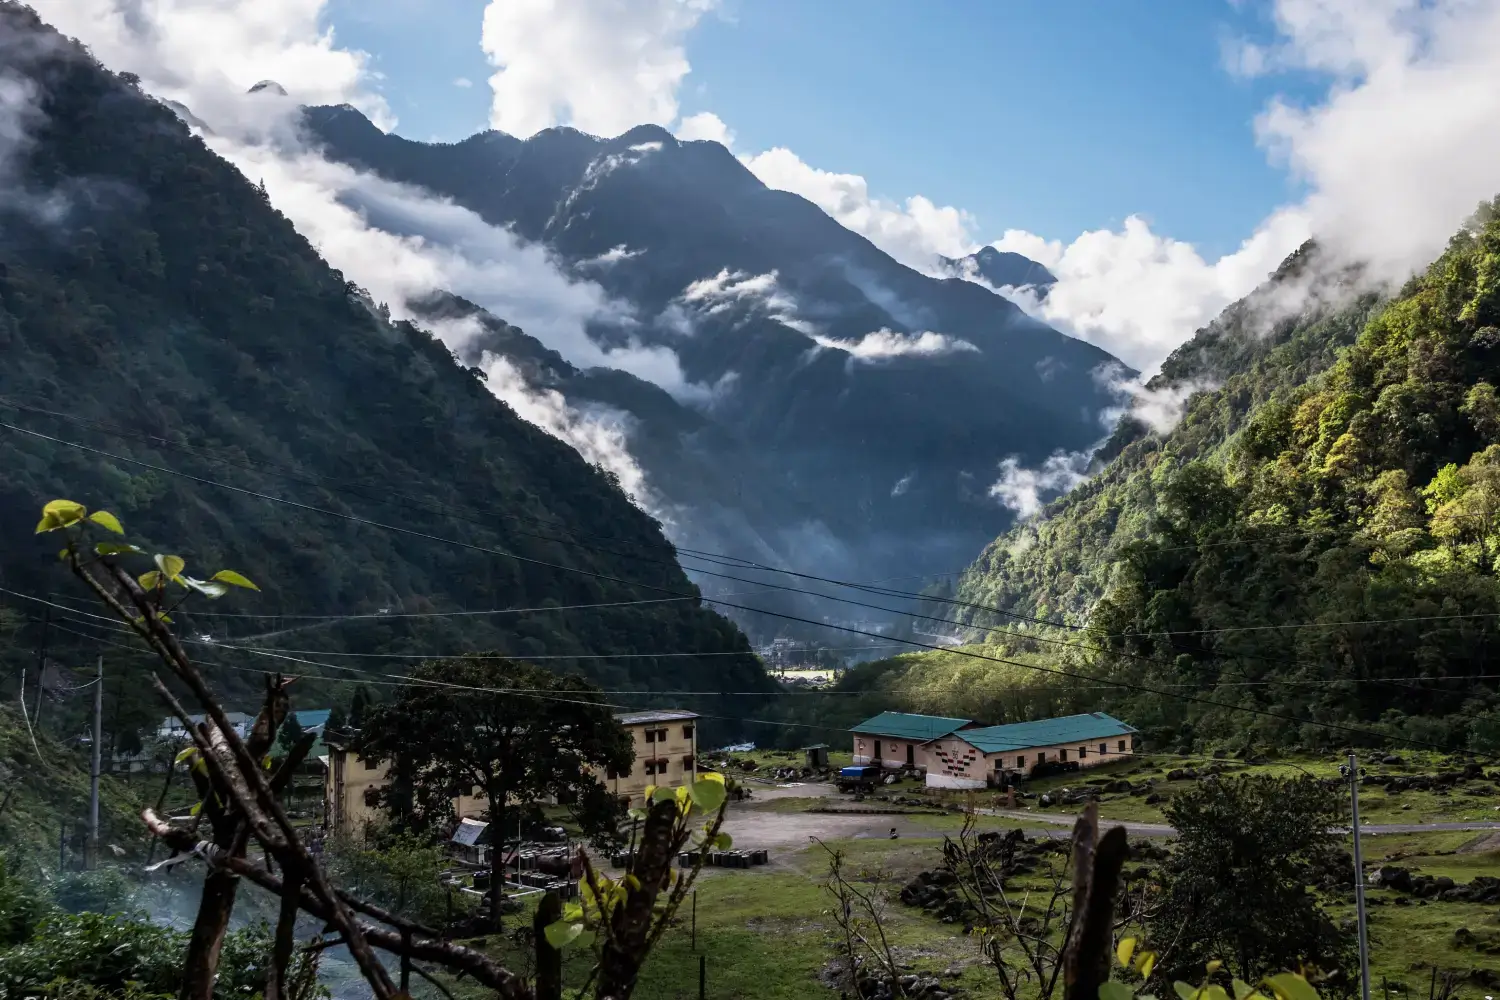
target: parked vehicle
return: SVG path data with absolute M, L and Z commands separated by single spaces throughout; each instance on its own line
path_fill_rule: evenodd
M 840 771 L 835 782 L 837 790 L 844 793 L 861 792 L 869 793 L 874 791 L 880 781 L 882 769 L 877 765 L 843 767 Z

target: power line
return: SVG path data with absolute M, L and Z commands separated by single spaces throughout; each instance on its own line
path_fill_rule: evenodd
M 1393 738 L 1387 734 L 1265 710 L 1232 705 L 1199 696 L 1178 694 L 1124 681 L 1113 681 L 1055 667 L 1044 666 L 896 637 L 890 637 L 844 625 L 835 625 L 781 612 L 769 611 L 718 599 L 699 597 L 703 602 L 877 639 L 893 638 L 909 646 L 1071 678 L 1091 681 L 1124 689 L 1239 712 L 1385 741 Z M 126 462 L 207 485 L 312 512 L 445 544 L 488 553 L 543 567 L 586 576 L 631 587 L 682 597 L 691 596 L 656 585 L 635 582 L 599 572 L 556 564 L 476 544 L 280 498 L 117 455 L 84 445 L 1 422 L 0 427 L 119 461 Z M 1398 742 L 1458 753 L 1454 748 L 1409 738 L 1399 738 Z M 764 586 L 765 581 L 741 581 Z

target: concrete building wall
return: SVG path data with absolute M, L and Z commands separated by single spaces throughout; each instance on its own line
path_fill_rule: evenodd
M 1077 761 L 1082 768 L 1089 768 L 1134 755 L 1132 736 L 1097 737 L 1091 740 L 1040 747 L 1017 748 L 986 754 L 956 736 L 942 740 L 935 741 L 926 748 L 931 760 L 926 772 L 926 784 L 930 787 L 957 789 L 976 789 L 986 787 L 990 775 L 999 770 L 1029 772 L 1032 767 L 1044 761 Z
M 924 767 L 924 743 L 904 738 L 854 734 L 853 764 L 866 766 L 878 764 L 885 768 L 895 769 L 907 766 Z
M 363 839 L 370 824 L 381 819 L 381 809 L 369 801 L 372 793 L 385 785 L 389 770 L 389 764 L 372 765 L 350 752 L 330 747 L 325 778 L 325 825 L 334 834 L 359 840 Z
M 642 805 L 644 790 L 650 786 L 676 787 L 696 781 L 696 752 L 697 718 L 626 725 L 626 729 L 631 733 L 635 755 L 630 771 L 617 776 L 596 768 L 596 774 L 616 797 L 633 807 Z

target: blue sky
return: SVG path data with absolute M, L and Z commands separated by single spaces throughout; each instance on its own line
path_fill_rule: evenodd
M 873 195 L 897 199 L 916 194 L 971 212 L 985 240 L 1013 227 L 1066 241 L 1085 229 L 1118 228 L 1128 214 L 1143 215 L 1157 232 L 1195 244 L 1207 260 L 1232 251 L 1271 210 L 1302 195 L 1291 178 L 1256 145 L 1252 121 L 1278 92 L 1300 102 L 1318 96 L 1320 80 L 1282 76 L 1248 80 L 1226 72 L 1221 51 L 1226 38 L 1270 36 L 1268 12 L 1260 5 L 1202 0 L 1071 0 L 1066 4 L 964 0 L 927 4 L 847 4 L 824 0 L 736 0 L 700 21 L 685 39 L 691 70 L 679 91 L 683 114 L 711 110 L 734 129 L 738 151 L 787 146 L 813 167 L 865 176 Z M 485 0 L 444 0 L 440 15 L 419 0 L 334 0 L 327 15 L 340 44 L 369 51 L 403 135 L 454 140 L 488 125 L 491 71 L 478 42 Z

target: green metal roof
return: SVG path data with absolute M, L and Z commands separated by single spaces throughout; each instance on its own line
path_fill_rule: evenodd
M 893 712 L 884 712 L 851 728 L 850 732 L 925 741 L 944 737 L 969 724 L 972 720 Z
M 1085 744 L 1090 740 L 1134 734 L 1138 730 L 1104 713 L 1090 713 L 1065 717 L 972 729 L 958 734 L 960 738 L 987 754 L 1036 747 L 1044 747 L 1073 743 Z

